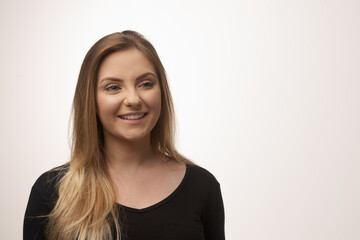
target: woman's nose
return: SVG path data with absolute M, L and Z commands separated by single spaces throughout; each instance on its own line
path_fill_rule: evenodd
M 140 107 L 142 102 L 139 96 L 136 91 L 129 91 L 126 96 L 124 100 L 124 103 L 126 106 L 139 108 Z

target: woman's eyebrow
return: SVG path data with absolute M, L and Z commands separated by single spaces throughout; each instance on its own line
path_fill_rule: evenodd
M 147 72 L 142 74 L 136 78 L 136 81 L 142 80 L 142 79 L 147 77 L 150 76 L 157 78 L 155 74 L 151 72 Z M 99 84 L 103 82 L 104 81 L 108 80 L 118 82 L 124 82 L 124 80 L 119 78 L 113 77 L 106 77 L 100 80 Z
M 154 73 L 150 72 L 145 72 L 147 73 L 142 74 L 136 78 L 136 81 L 140 80 L 147 77 L 147 76 L 151 76 L 157 78 L 157 77 Z
M 102 83 L 102 82 L 107 80 L 120 82 L 124 82 L 125 81 L 119 78 L 113 77 L 106 77 L 102 79 L 101 79 L 99 83 L 99 84 Z

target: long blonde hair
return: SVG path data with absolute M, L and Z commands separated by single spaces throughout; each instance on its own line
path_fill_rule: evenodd
M 93 45 L 86 55 L 82 64 L 73 101 L 73 123 L 71 159 L 64 175 L 59 182 L 59 198 L 49 217 L 47 232 L 48 238 L 52 240 L 65 239 L 94 240 L 111 239 L 115 230 L 119 240 L 121 236 L 121 226 L 118 220 L 119 216 L 118 207 L 115 201 L 115 193 L 106 165 L 106 158 L 104 150 L 103 128 L 96 112 L 96 90 L 98 71 L 103 60 L 111 53 L 132 48 L 140 50 L 154 66 L 160 83 L 162 97 L 161 108 L 161 113 L 157 123 L 151 133 L 151 146 L 157 154 L 171 158 L 177 161 L 191 164 L 193 163 L 177 152 L 174 145 L 174 112 L 172 99 L 164 68 L 153 46 L 139 33 L 132 31 L 119 32 L 105 36 Z

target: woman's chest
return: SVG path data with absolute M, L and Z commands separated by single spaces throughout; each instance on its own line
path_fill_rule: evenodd
M 204 240 L 204 228 L 201 219 L 201 212 L 190 208 L 185 209 L 180 206 L 178 208 L 162 207 L 163 209 L 154 210 L 149 212 L 123 212 L 122 225 L 125 240 Z

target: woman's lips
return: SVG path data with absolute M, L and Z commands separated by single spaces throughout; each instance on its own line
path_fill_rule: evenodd
M 137 120 L 142 118 L 146 116 L 147 113 L 138 113 L 136 114 L 131 114 L 119 115 L 120 118 L 126 120 Z
M 147 115 L 147 113 L 137 113 L 135 114 L 129 114 L 119 115 L 118 117 L 124 122 L 131 124 L 137 124 L 143 121 L 144 119 Z

